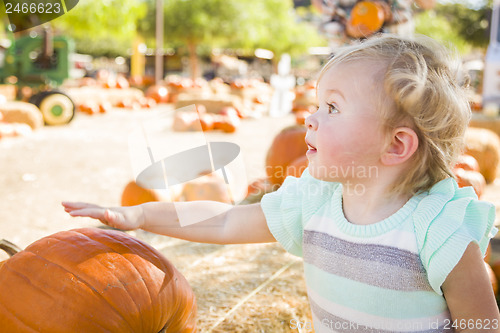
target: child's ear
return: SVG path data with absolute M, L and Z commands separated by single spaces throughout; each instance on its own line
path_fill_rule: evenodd
M 407 161 L 414 154 L 418 147 L 419 142 L 418 137 L 414 130 L 410 128 L 406 127 L 400 127 L 393 130 L 391 138 L 390 136 L 390 141 L 386 148 L 381 157 L 381 162 L 385 165 L 395 165 L 403 163 Z

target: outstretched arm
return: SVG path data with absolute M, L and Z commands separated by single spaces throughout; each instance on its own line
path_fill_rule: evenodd
M 260 203 L 249 205 L 234 206 L 212 201 L 194 201 L 177 203 L 159 202 L 151 202 L 136 206 L 108 208 L 86 203 L 62 202 L 66 212 L 73 216 L 90 217 L 96 219 L 109 226 L 124 230 L 142 229 L 151 232 L 196 242 L 224 244 L 275 242 L 275 240 L 268 228 Z M 199 222 L 183 226 L 178 216 L 187 216 L 184 214 L 198 214 L 202 216 L 214 216 Z

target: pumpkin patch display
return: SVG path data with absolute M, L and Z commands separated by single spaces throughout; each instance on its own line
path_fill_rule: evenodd
M 267 153 L 265 162 L 266 168 L 266 173 L 269 177 L 269 181 L 273 184 L 282 184 L 287 175 L 287 167 L 295 162 L 295 160 L 304 157 L 308 149 L 305 141 L 305 137 L 307 130 L 305 126 L 294 125 L 283 129 L 274 139 Z
M 157 333 L 163 329 L 167 332 L 196 332 L 196 303 L 194 293 L 185 278 L 162 254 L 147 244 L 123 232 L 93 228 L 85 228 L 59 232 L 38 240 L 0 265 L 0 325 L 2 332 L 92 332 L 144 332 Z

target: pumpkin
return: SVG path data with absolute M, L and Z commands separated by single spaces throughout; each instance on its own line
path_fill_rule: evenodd
M 459 187 L 463 187 L 472 186 L 479 199 L 484 191 L 486 184 L 485 179 L 482 174 L 476 171 L 465 170 L 462 168 L 456 168 L 453 170 L 457 183 Z
M 266 168 L 266 172 L 272 184 L 282 184 L 282 183 L 286 177 L 287 166 L 300 157 L 305 156 L 308 149 L 307 145 L 305 142 L 305 137 L 307 130 L 305 126 L 294 125 L 285 128 L 275 137 L 267 153 L 265 161 Z
M 380 30 L 385 20 L 385 11 L 383 7 L 375 2 L 367 1 L 360 1 L 354 6 L 350 14 L 351 15 L 346 26 L 346 32 L 350 37 L 357 38 L 367 37 Z
M 161 197 L 156 191 L 149 189 L 144 188 L 140 186 L 134 181 L 130 181 L 125 187 L 122 193 L 121 200 L 121 206 L 133 206 L 148 202 L 162 201 Z
M 240 124 L 240 120 L 237 116 L 223 115 L 222 114 L 220 124 L 219 122 L 217 127 L 215 121 L 214 124 L 214 128 L 219 129 L 226 133 L 233 133 L 236 131 Z
M 122 75 L 118 75 L 116 78 L 116 88 L 122 89 L 126 89 L 130 88 L 130 84 L 126 77 L 125 77 Z
M 480 170 L 479 165 L 477 161 L 473 156 L 465 154 L 461 154 L 463 155 L 460 155 L 455 165 L 455 168 L 461 168 L 467 171 L 473 171 L 480 172 Z
M 214 128 L 214 118 L 212 114 L 206 113 L 201 113 L 203 114 L 199 114 L 199 118 L 201 125 L 202 130 L 205 131 L 213 130 Z
M 99 112 L 102 113 L 106 113 L 112 110 L 112 106 L 111 102 L 107 101 L 102 101 L 104 102 L 99 103 Z
M 300 177 L 308 165 L 308 159 L 306 155 L 304 155 L 296 159 L 289 164 L 286 169 L 286 173 L 285 178 L 289 176 Z
M 98 103 L 94 101 L 86 101 L 82 103 L 78 106 L 79 111 L 92 115 L 100 112 L 100 108 Z
M 466 131 L 465 139 L 466 145 L 465 153 L 474 157 L 477 161 L 479 165 L 480 171 L 488 184 L 493 182 L 496 179 L 500 162 L 500 139 L 496 133 L 489 129 L 469 127 Z
M 247 194 L 243 201 L 239 204 L 251 204 L 256 203 L 261 201 L 262 197 L 266 194 L 277 190 L 280 186 L 271 184 L 268 178 L 259 178 L 248 185 Z
M 225 203 L 232 203 L 233 201 L 229 187 L 222 178 L 213 173 L 210 173 L 189 182 L 184 185 L 180 196 L 181 200 L 187 201 L 206 200 L 217 201 Z
M 169 92 L 166 86 L 154 85 L 149 87 L 146 91 L 145 95 L 147 98 L 151 98 L 155 100 L 157 104 L 162 103 L 168 103 L 169 101 Z
M 124 232 L 94 228 L 84 228 L 59 232 L 36 241 L 25 249 L 6 260 L 0 268 L 0 326 L 3 332 L 135 332 L 147 332 L 156 333 L 164 329 L 168 332 L 195 332 L 196 303 L 194 293 L 185 278 L 162 254 L 147 244 L 130 236 Z

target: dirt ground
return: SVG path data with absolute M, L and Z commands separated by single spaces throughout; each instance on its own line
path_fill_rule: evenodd
M 80 114 L 67 126 L 45 127 L 34 132 L 31 136 L 0 139 L 0 238 L 6 239 L 24 248 L 37 239 L 62 230 L 100 225 L 89 219 L 69 217 L 62 208 L 60 201 L 84 201 L 113 206 L 119 205 L 122 191 L 126 183 L 134 177 L 129 157 L 128 138 L 131 131 L 141 122 L 173 112 L 172 106 L 162 105 L 150 110 L 132 111 L 114 108 L 110 113 L 91 116 Z M 147 241 L 167 256 L 186 277 L 194 289 L 198 300 L 200 332 L 298 332 L 290 327 L 290 320 L 305 322 L 310 319 L 300 261 L 282 250 L 278 244 L 246 245 L 230 245 L 226 246 L 191 243 L 141 232 L 131 233 Z M 264 176 L 264 163 L 265 155 L 273 137 L 283 128 L 294 123 L 292 115 L 280 118 L 245 119 L 235 134 L 213 133 L 207 138 L 211 141 L 230 141 L 240 145 L 248 181 Z M 500 183 L 487 186 L 483 199 L 493 202 L 500 210 Z M 0 261 L 4 258 L 4 254 L 0 252 Z

